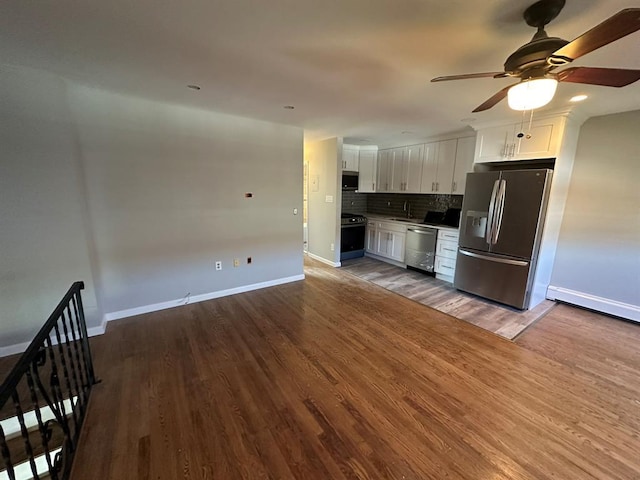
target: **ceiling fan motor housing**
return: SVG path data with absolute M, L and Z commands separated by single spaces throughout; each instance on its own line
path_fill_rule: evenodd
M 551 66 L 547 60 L 555 51 L 568 44 L 569 42 L 563 39 L 555 37 L 546 37 L 532 41 L 522 46 L 507 58 L 504 65 L 505 72 L 513 76 L 520 76 L 522 73 L 532 69 L 544 69 L 548 70 Z M 554 61 L 554 66 L 559 64 Z M 571 60 L 567 60 L 567 64 Z

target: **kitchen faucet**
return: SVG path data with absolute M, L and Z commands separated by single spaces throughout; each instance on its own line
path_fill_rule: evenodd
M 412 218 L 411 211 L 411 206 L 410 202 L 406 201 L 405 200 L 403 207 L 403 211 L 407 212 L 406 213 L 406 218 Z

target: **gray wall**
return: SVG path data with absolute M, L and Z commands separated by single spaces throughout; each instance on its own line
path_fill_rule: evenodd
M 342 139 L 336 137 L 327 140 L 311 142 L 306 142 L 304 148 L 305 159 L 309 165 L 308 220 L 308 253 L 314 256 L 336 266 L 339 262 L 339 239 L 341 195 L 340 183 L 341 177 L 340 167 L 342 159 Z M 327 196 L 331 197 L 332 201 L 327 201 Z M 331 251 L 331 244 L 335 246 Z
M 3 102 L 0 222 L 1 226 L 0 291 L 1 316 L 0 346 L 29 340 L 73 280 L 82 279 L 89 285 L 89 306 L 98 311 L 94 288 L 101 307 L 92 320 L 92 326 L 98 325 L 104 315 L 198 295 L 299 276 L 303 273 L 302 242 L 302 129 L 133 98 L 70 84 L 37 72 L 13 69 L 2 85 Z M 224 267 L 220 273 L 214 270 L 214 261 L 222 260 Z M 233 268 L 233 258 L 241 259 L 241 267 Z M 244 192 L 253 192 L 254 198 L 247 199 Z M 252 266 L 245 263 L 248 256 L 253 258 Z
M 640 187 L 640 141 L 639 137 L 640 111 L 591 118 L 582 126 L 552 275 L 551 287 L 569 290 L 575 303 L 606 311 L 607 303 L 621 303 L 633 306 L 640 312 Z M 623 311 L 614 309 L 608 312 L 624 316 Z M 586 297 L 582 304 L 579 293 Z M 589 296 L 597 297 L 594 302 Z
M 77 280 L 84 280 L 88 288 L 82 293 L 88 321 L 93 326 L 99 325 L 102 316 L 96 300 L 91 263 L 86 204 L 83 191 L 82 172 L 77 152 L 77 140 L 71 127 L 71 115 L 68 108 L 66 84 L 58 78 L 41 72 L 2 66 L 0 89 L 1 120 L 0 129 L 0 351 L 6 346 L 28 342 L 39 329 L 72 283 Z

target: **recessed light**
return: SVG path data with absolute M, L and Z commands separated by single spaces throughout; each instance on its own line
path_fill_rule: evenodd
M 295 107 L 291 105 L 290 105 L 286 105 L 283 107 L 284 109 L 293 110 Z
M 569 101 L 572 102 L 579 102 L 584 100 L 588 98 L 588 96 L 583 94 L 579 95 L 577 95 L 572 97 Z
M 201 87 L 197 85 L 193 84 L 189 84 L 191 85 L 187 85 L 187 88 L 198 91 L 199 90 L 201 90 Z

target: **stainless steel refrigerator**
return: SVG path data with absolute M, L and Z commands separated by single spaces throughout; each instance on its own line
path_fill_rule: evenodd
M 521 309 L 528 308 L 545 216 L 552 175 L 552 171 L 545 169 L 511 170 L 467 174 L 467 179 L 460 222 L 460 232 L 454 283 L 455 288 Z

